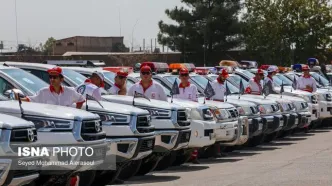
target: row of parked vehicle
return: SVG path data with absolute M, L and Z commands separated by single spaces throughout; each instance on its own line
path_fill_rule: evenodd
M 215 144 L 223 146 L 225 150 L 230 151 L 240 146 L 254 146 L 291 134 L 296 130 L 316 126 L 332 117 L 332 98 L 329 87 L 321 87 L 317 93 L 311 93 L 298 90 L 292 90 L 288 87 L 296 73 L 280 74 L 274 77 L 278 85 L 281 78 L 286 89 L 282 96 L 277 94 L 267 96 L 239 94 L 239 81 L 247 82 L 253 75 L 254 69 L 247 70 L 239 69 L 234 70 L 228 79 L 229 88 L 232 94 L 228 96 L 226 102 L 220 102 L 205 100 L 203 92 L 209 81 L 216 80 L 217 74 L 197 74 L 193 65 L 187 66 L 191 72 L 190 81 L 196 85 L 200 94 L 199 102 L 188 101 L 169 98 L 169 102 L 115 95 L 103 95 L 103 100 L 99 102 L 91 100 L 85 102 L 81 110 L 74 108 L 26 102 L 12 101 L 12 89 L 26 96 L 31 96 L 48 85 L 49 81 L 47 70 L 55 66 L 46 64 L 15 62 L 0 62 L 0 103 L 1 147 L 3 155 L 0 159 L 2 168 L 0 176 L 0 185 L 19 185 L 52 183 L 55 175 L 63 178 L 63 184 L 68 184 L 73 176 L 80 175 L 80 185 L 104 185 L 113 183 L 117 179 L 126 180 L 135 175 L 144 175 L 152 171 L 164 170 L 171 166 L 178 166 L 188 161 L 194 149 L 200 149 L 200 154 L 206 157 L 213 155 L 211 149 Z M 11 166 L 19 160 L 10 158 L 12 154 L 17 153 L 17 149 L 11 147 L 14 142 L 23 142 L 29 144 L 58 145 L 69 146 L 73 144 L 90 146 L 100 151 L 100 155 L 94 158 L 95 163 L 94 167 L 78 166 L 66 171 L 48 171 L 44 169 L 12 170 Z M 105 74 L 105 90 L 114 86 L 115 73 L 100 67 L 90 68 L 82 67 L 62 61 L 65 86 L 76 87 L 84 82 L 96 70 Z M 162 85 L 167 95 L 171 98 L 171 91 L 174 81 L 179 81 L 176 72 L 181 65 L 172 65 L 171 72 L 167 64 L 148 62 L 155 73 L 153 79 Z M 127 81 L 128 88 L 140 80 L 140 74 L 134 72 L 129 74 Z M 116 168 L 112 169 L 112 161 L 115 157 Z M 98 166 L 111 167 L 108 169 L 98 170 Z M 53 128 L 46 127 L 52 123 Z M 32 157 L 18 157 L 22 159 Z

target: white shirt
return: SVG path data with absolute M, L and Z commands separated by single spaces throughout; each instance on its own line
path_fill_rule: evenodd
M 121 90 L 116 86 L 115 85 L 113 86 L 109 89 L 108 88 L 107 92 L 113 95 L 118 95 L 118 92 Z
M 317 91 L 317 87 L 316 82 L 314 78 L 310 76 L 311 77 L 306 77 L 302 76 L 298 78 L 297 81 L 297 89 L 304 90 L 306 91 L 306 87 L 307 85 L 313 88 L 313 92 L 316 92 Z
M 213 100 L 224 101 L 224 95 L 226 91 L 226 87 L 225 84 L 222 84 L 217 81 L 219 80 L 214 80 L 211 85 L 214 90 L 215 94 L 211 99 Z
M 30 100 L 28 101 L 34 102 L 48 104 L 64 106 L 73 107 L 71 106 L 75 103 L 80 103 L 85 101 L 83 96 L 77 92 L 76 92 L 75 88 L 63 86 L 62 89 L 63 91 L 59 94 L 55 93 L 51 87 L 46 87 L 37 92 L 36 96 L 32 96 L 26 97 Z
M 247 89 L 249 88 L 251 92 L 250 94 L 261 95 L 263 87 L 262 85 L 262 81 L 259 82 L 259 83 L 255 81 L 255 79 L 253 78 L 251 79 L 250 79 L 248 83 L 249 83 L 247 87 Z
M 180 94 L 172 96 L 175 98 L 189 100 L 193 101 L 198 102 L 198 94 L 197 87 L 195 85 L 191 84 L 188 84 L 190 85 L 186 87 L 182 87 L 180 83 L 179 88 L 179 90 Z
M 264 84 L 268 84 L 266 83 L 271 82 L 272 88 L 273 93 L 276 93 L 274 81 L 273 83 L 273 79 L 272 79 L 268 76 L 264 78 Z
M 154 81 L 152 81 L 149 87 L 145 90 L 143 88 L 140 81 L 136 83 L 131 87 L 130 87 L 127 93 L 128 96 L 134 96 L 136 90 L 136 92 L 144 95 L 150 99 L 154 99 L 164 101 L 168 101 L 167 96 L 165 93 L 164 88 L 158 83 Z
M 84 83 L 84 84 L 77 86 L 76 91 L 84 96 L 85 99 L 87 94 L 88 94 L 88 95 L 93 97 L 94 98 L 98 101 L 101 101 L 102 100 L 101 93 L 101 88 L 100 88 L 97 86 L 91 83 L 87 82 Z

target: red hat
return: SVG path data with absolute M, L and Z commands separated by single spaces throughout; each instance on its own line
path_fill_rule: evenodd
M 226 69 L 222 69 L 220 73 L 221 76 L 226 78 L 230 76 L 229 75 Z
M 62 70 L 62 68 L 60 67 L 55 67 L 51 69 L 49 69 L 47 70 L 48 74 L 53 75 L 63 75 Z
M 142 67 L 141 66 L 140 72 L 152 72 L 152 71 L 150 67 L 151 66 L 146 65 Z
M 311 70 L 310 69 L 308 65 L 304 65 L 302 68 L 303 71 L 307 70 Z
M 264 76 L 264 73 L 262 69 L 258 69 L 256 74 L 263 74 Z
M 182 74 L 180 75 L 185 74 L 189 74 L 189 73 L 188 69 L 184 68 L 181 68 L 179 74 Z
M 128 76 L 128 72 L 120 71 L 118 71 L 117 74 L 117 76 L 126 77 Z

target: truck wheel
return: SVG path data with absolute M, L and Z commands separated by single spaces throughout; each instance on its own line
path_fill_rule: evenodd
M 255 136 L 248 142 L 248 146 L 251 147 L 255 147 L 261 144 L 262 144 L 262 143 L 264 139 L 264 135 L 258 135 L 260 136 Z
M 96 171 L 94 170 L 87 170 L 89 171 L 80 172 L 79 175 L 79 186 L 88 186 L 92 185 L 92 184 L 94 180 L 96 175 Z
M 136 174 L 138 176 L 143 176 L 147 174 L 155 169 L 156 165 L 158 162 L 159 161 L 154 159 L 149 161 L 148 161 L 144 163 L 143 162 Z
M 276 139 L 276 138 L 278 134 L 278 132 L 274 132 L 274 133 L 269 134 L 265 137 L 264 142 L 267 142 L 268 143 Z
M 225 147 L 226 148 L 222 151 L 227 153 L 232 152 L 236 149 L 235 146 L 229 146 Z
M 94 181 L 92 185 L 108 185 L 113 183 L 114 181 L 118 176 L 119 172 L 118 171 L 120 170 L 114 171 L 116 170 L 112 171 L 111 170 L 109 171 L 98 171 L 96 172 L 96 176 Z
M 169 167 L 170 167 L 177 157 L 176 154 L 177 156 L 176 152 L 172 152 L 170 153 L 166 156 L 165 156 L 159 161 L 157 167 L 153 170 L 160 171 L 167 169 Z
M 191 157 L 191 153 L 186 153 L 184 154 L 183 154 L 179 156 L 178 155 L 176 159 L 173 163 L 172 166 L 179 166 L 189 161 Z
M 120 173 L 118 177 L 119 179 L 123 180 L 127 180 L 134 176 L 135 176 L 135 175 L 138 171 L 140 168 L 142 164 L 142 160 L 135 160 L 137 161 L 132 161 L 129 166 L 125 167 Z

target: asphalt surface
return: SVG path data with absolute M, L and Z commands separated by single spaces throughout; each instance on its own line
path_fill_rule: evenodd
M 179 167 L 173 167 L 165 171 L 157 172 L 141 177 L 135 177 L 130 180 L 125 182 L 125 185 L 156 185 L 160 186 L 179 185 L 194 185 L 201 186 L 205 185 L 212 186 L 279 186 L 332 186 L 332 128 L 326 128 L 313 131 L 307 134 L 302 133 L 266 144 L 253 148 L 247 148 L 232 152 L 227 157 L 216 159 L 208 159 L 202 160 L 200 165 L 186 164 Z

